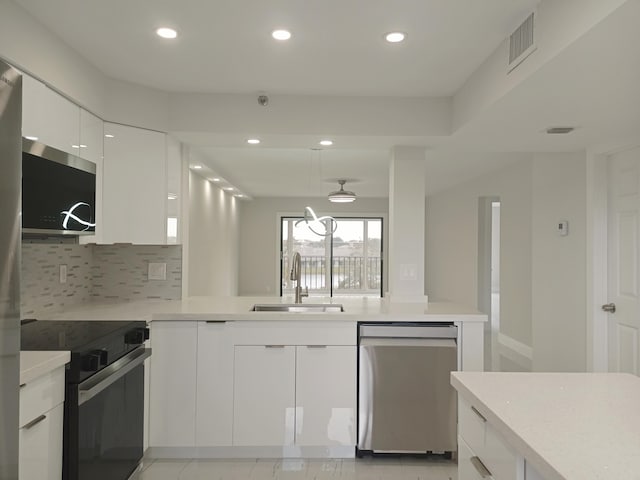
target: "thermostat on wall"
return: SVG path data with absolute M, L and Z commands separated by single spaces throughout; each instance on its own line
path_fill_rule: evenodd
M 568 221 L 565 220 L 563 221 L 558 222 L 557 227 L 558 234 L 561 236 L 567 236 L 568 234 Z

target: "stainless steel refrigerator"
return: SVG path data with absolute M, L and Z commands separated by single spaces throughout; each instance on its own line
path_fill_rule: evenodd
M 0 60 L 0 480 L 18 480 L 18 463 L 19 369 L 20 335 L 20 253 L 21 231 L 21 133 L 22 77 L 16 70 Z

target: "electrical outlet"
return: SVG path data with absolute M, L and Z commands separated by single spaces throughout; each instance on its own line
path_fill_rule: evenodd
M 151 263 L 151 261 L 148 265 L 148 280 L 166 280 L 166 263 Z
M 67 282 L 67 266 L 66 264 L 62 264 L 60 265 L 59 266 L 59 281 L 62 285 L 63 284 Z

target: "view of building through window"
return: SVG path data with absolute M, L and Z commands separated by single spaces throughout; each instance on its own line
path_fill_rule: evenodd
M 302 258 L 302 274 L 301 287 L 308 287 L 310 294 L 322 294 L 326 295 L 349 294 L 381 296 L 382 288 L 382 218 L 336 218 L 337 227 L 333 235 L 321 236 L 315 233 L 303 222 L 294 225 L 301 218 L 283 217 L 281 227 L 282 242 L 281 294 L 293 293 L 294 283 L 290 278 L 291 258 L 295 252 L 299 252 Z M 327 231 L 332 231 L 331 225 L 327 225 Z

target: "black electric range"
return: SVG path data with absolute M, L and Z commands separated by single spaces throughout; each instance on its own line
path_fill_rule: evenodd
M 67 367 L 65 377 L 64 433 L 63 452 L 63 480 L 126 480 L 137 467 L 143 455 L 144 387 L 144 360 L 151 355 L 151 349 L 145 348 L 143 343 L 150 337 L 146 322 L 140 321 L 44 321 L 23 321 L 21 328 L 21 350 L 67 350 L 71 352 L 71 360 Z

